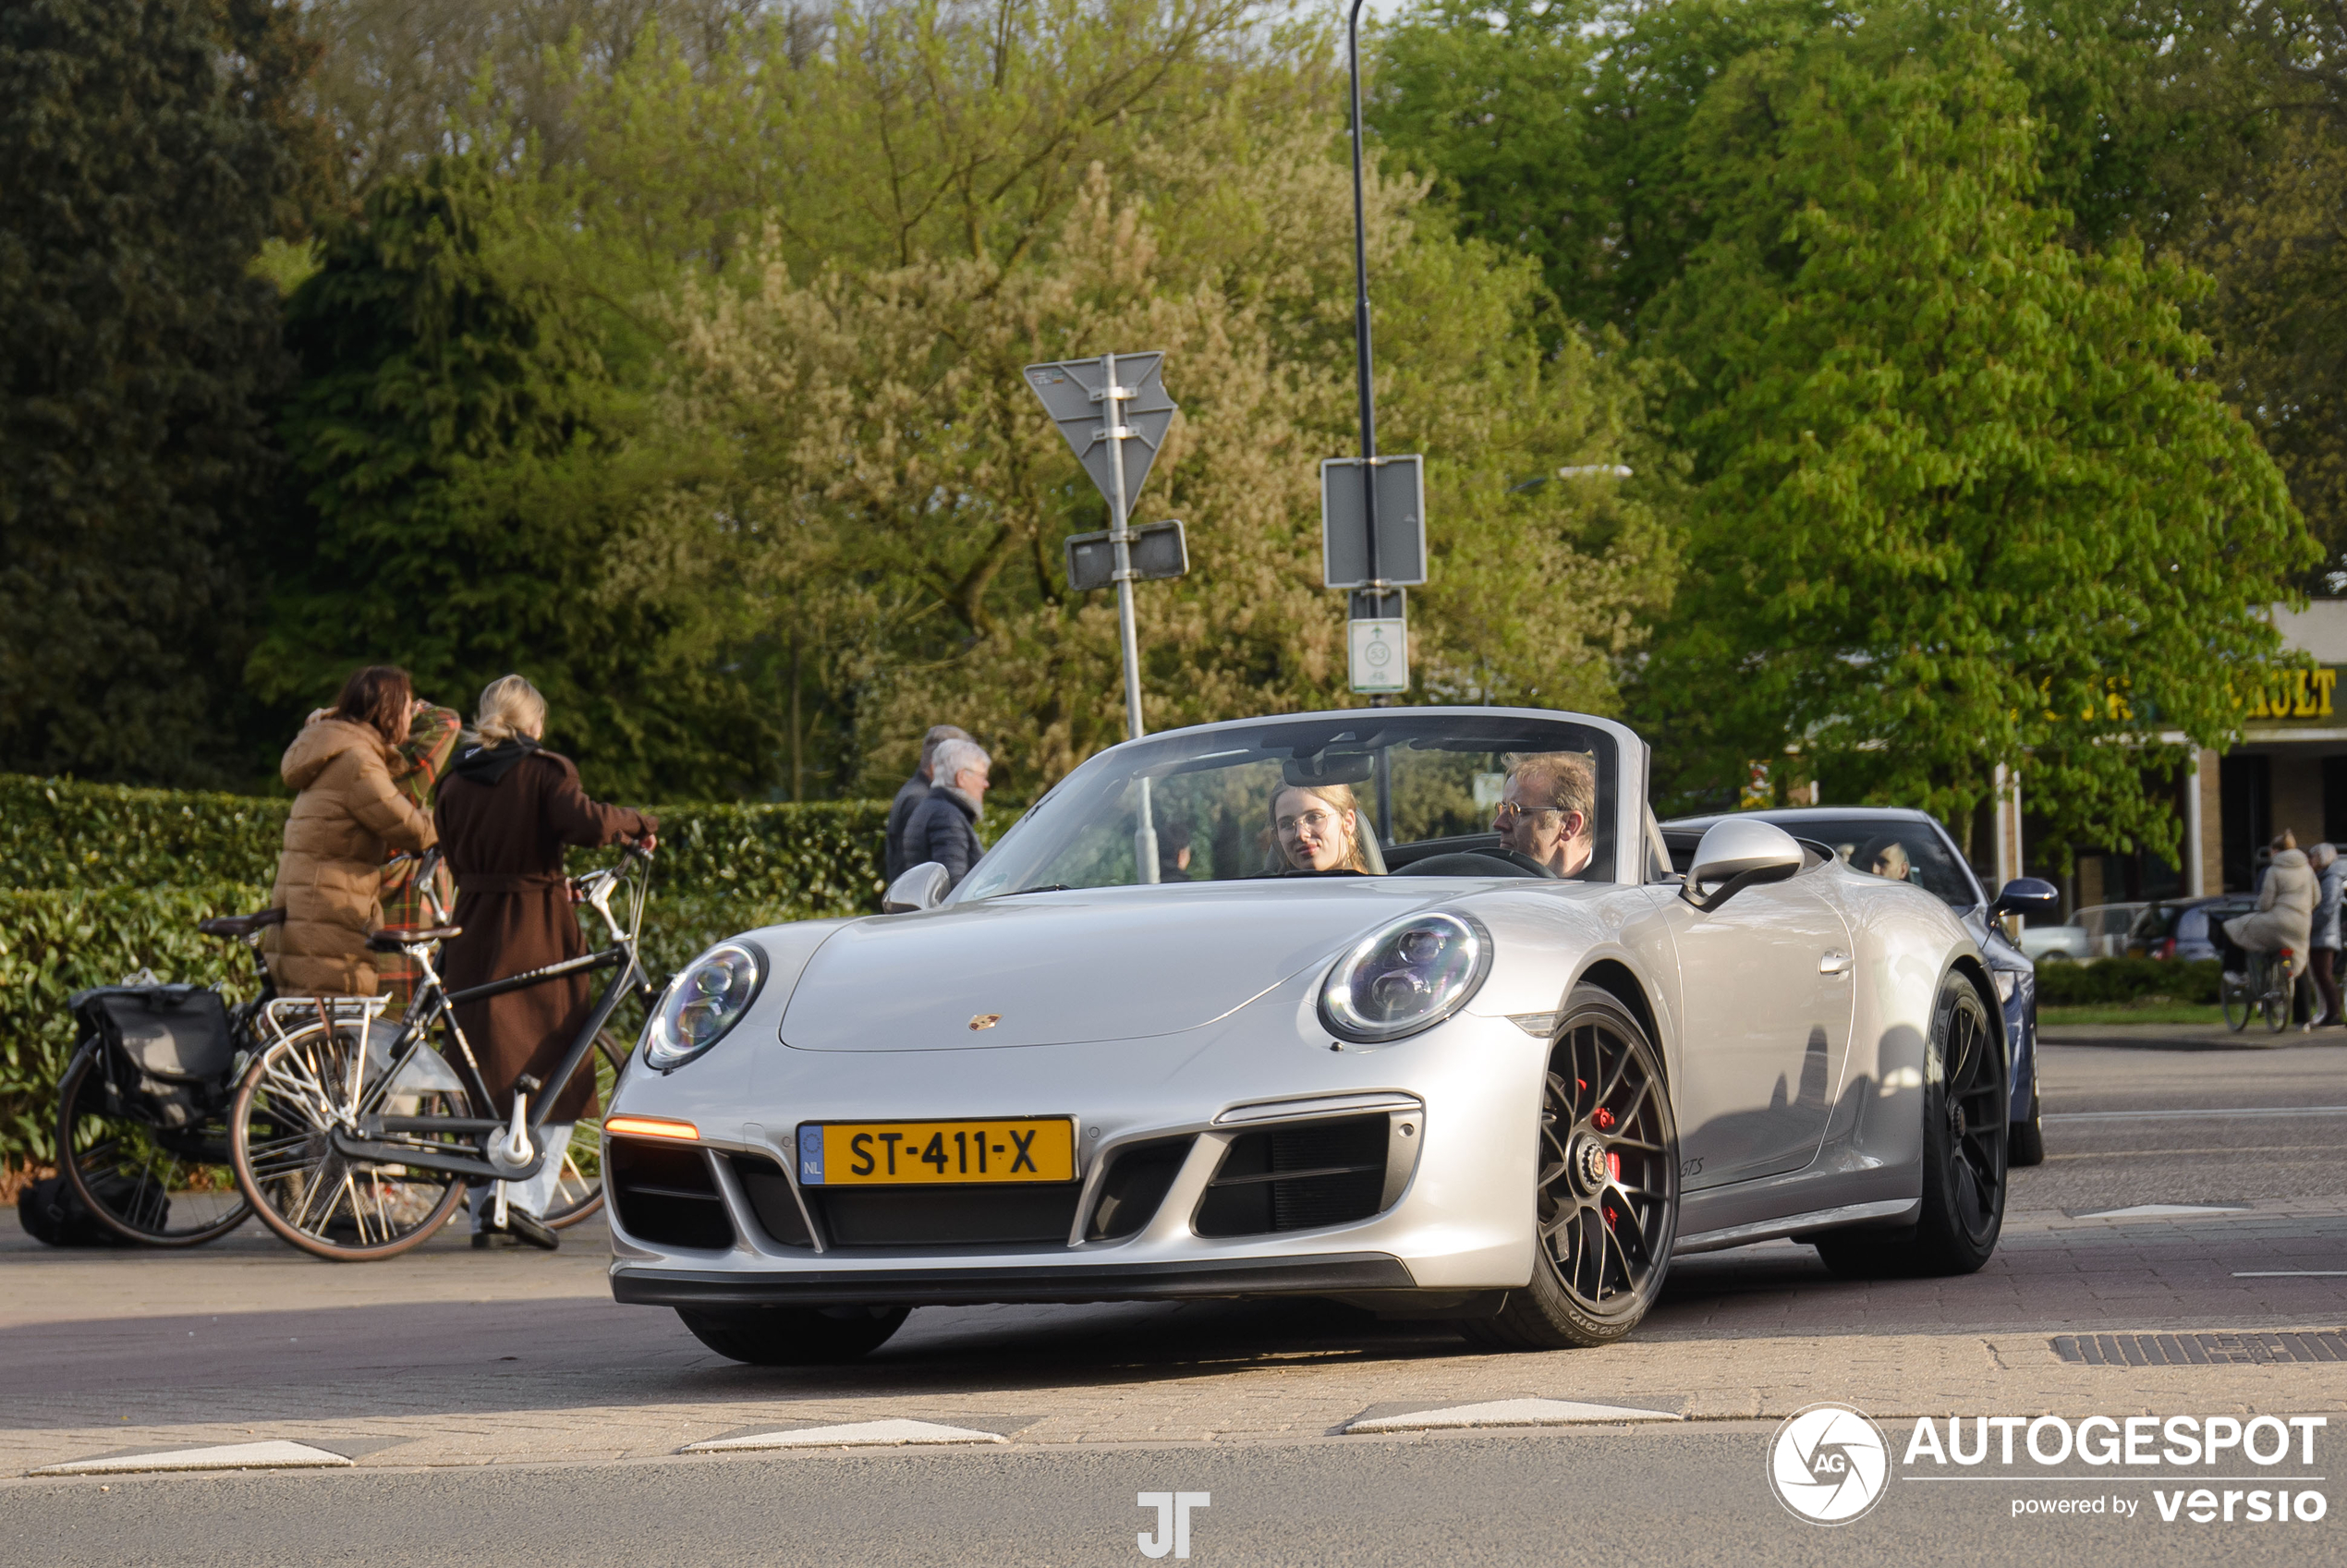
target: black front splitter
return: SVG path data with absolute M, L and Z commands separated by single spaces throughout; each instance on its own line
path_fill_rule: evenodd
M 928 1306 L 1022 1303 L 1068 1303 L 1271 1295 L 1322 1295 L 1365 1291 L 1412 1290 L 1417 1282 L 1398 1258 L 1378 1253 L 1344 1253 L 1291 1258 L 1127 1264 L 848 1270 L 816 1269 L 759 1273 L 621 1267 L 611 1275 L 614 1300 L 623 1304 L 691 1307 L 878 1305 Z

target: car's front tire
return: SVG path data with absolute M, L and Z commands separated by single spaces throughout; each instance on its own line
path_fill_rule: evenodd
M 859 1359 L 890 1338 L 907 1318 L 908 1307 L 842 1307 L 748 1308 L 704 1311 L 679 1307 L 676 1312 L 687 1330 L 708 1348 L 731 1359 L 757 1366 L 778 1367 L 837 1364 Z
M 2001 1229 L 2007 1185 L 2010 1068 L 1980 990 L 1968 977 L 1952 971 L 1942 982 L 1925 1059 L 1922 1196 L 1916 1223 L 1897 1232 L 1847 1231 L 1817 1236 L 1813 1244 L 1829 1269 L 1839 1276 L 1859 1278 L 1890 1275 L 1956 1275 L 1977 1271 L 1993 1253 Z
M 1494 1349 L 1528 1350 L 1594 1347 L 1616 1342 L 1630 1333 L 1659 1296 L 1670 1263 L 1679 1209 L 1679 1149 L 1661 1058 L 1638 1021 L 1611 993 L 1586 985 L 1573 991 L 1552 1042 L 1543 1091 L 1534 1197 L 1535 1263 L 1528 1286 L 1509 1292 L 1498 1315 L 1461 1324 L 1466 1337 Z

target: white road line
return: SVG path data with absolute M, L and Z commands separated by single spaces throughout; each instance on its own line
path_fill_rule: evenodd
M 2200 1205 L 2146 1204 L 2107 1210 L 2080 1212 L 2071 1217 L 2077 1219 L 2144 1218 L 2180 1217 L 2246 1213 L 2252 1211 L 2246 1208 Z
M 2347 1115 L 2347 1106 L 2299 1106 L 2282 1107 L 2230 1108 L 2042 1113 L 2045 1122 L 2064 1122 L 2216 1119 L 2244 1117 L 2280 1118 Z
M 921 1445 L 974 1443 L 1003 1444 L 1010 1440 L 997 1433 L 901 1418 L 889 1419 L 758 1433 L 690 1444 L 679 1451 L 687 1453 L 817 1447 Z
M 1357 1419 L 1344 1427 L 1347 1434 L 1486 1427 L 1533 1426 L 1636 1421 L 1679 1421 L 1685 1418 L 1676 1413 L 1545 1399 L 1525 1398 L 1437 1408 L 1404 1414 Z
M 351 1466 L 354 1461 L 341 1454 L 290 1440 L 274 1440 L 258 1442 L 92 1459 L 52 1465 L 30 1472 L 34 1476 L 87 1475 L 128 1472 L 338 1467 Z
M 2231 1274 L 2232 1278 L 2347 1278 L 2347 1270 L 2294 1270 L 2236 1271 Z

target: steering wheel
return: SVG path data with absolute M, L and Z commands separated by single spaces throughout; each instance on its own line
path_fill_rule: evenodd
M 1471 851 L 1477 854 L 1502 860 L 1537 877 L 1549 880 L 1563 880 L 1552 868 L 1520 852 L 1502 846 L 1495 846 L 1491 848 Z

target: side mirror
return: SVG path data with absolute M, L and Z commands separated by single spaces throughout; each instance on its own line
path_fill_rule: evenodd
M 1789 879 L 1802 868 L 1806 857 L 1797 840 L 1777 825 L 1754 819 L 1733 819 L 1717 823 L 1706 832 L 1698 845 L 1691 869 L 1682 889 L 1682 897 L 1705 913 L 1716 908 L 1747 886 Z M 1720 883 L 1709 895 L 1700 891 L 1705 883 Z
M 2023 877 L 2008 881 L 1990 906 L 1988 913 L 1991 918 L 2007 914 L 2018 914 L 2025 917 L 2049 915 L 2058 910 L 2061 899 L 2060 890 L 2051 882 L 2042 879 Z
M 882 900 L 882 912 L 891 914 L 918 911 L 934 907 L 942 902 L 950 888 L 950 876 L 942 863 L 929 861 L 912 867 L 900 875 L 885 891 Z

